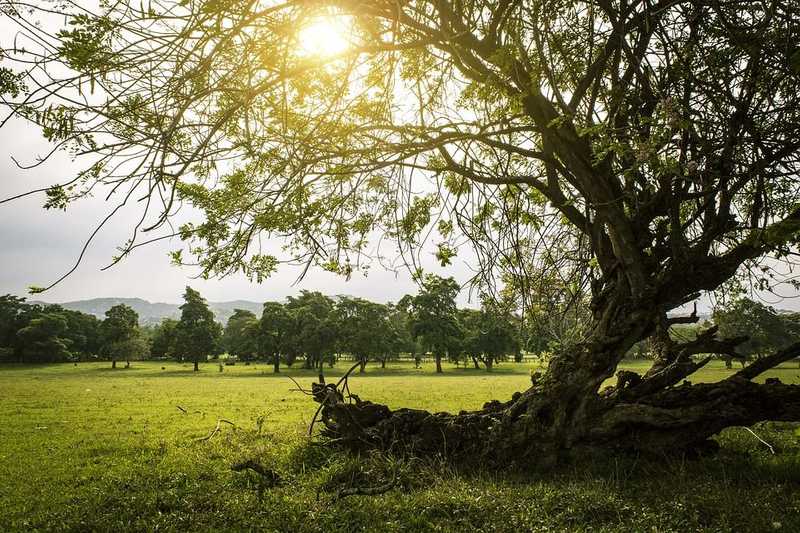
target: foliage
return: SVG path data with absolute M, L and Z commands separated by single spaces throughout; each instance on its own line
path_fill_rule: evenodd
M 258 355 L 259 349 L 259 321 L 255 314 L 246 310 L 236 309 L 233 314 L 228 320 L 221 339 L 221 346 L 223 350 L 244 360 L 249 360 L 253 359 Z
M 167 318 L 155 327 L 152 334 L 151 343 L 151 355 L 154 357 L 172 357 L 174 354 L 174 344 L 176 333 L 176 329 L 179 322 L 176 320 Z
M 746 356 L 754 356 L 758 357 L 769 354 L 800 340 L 800 330 L 797 323 L 791 320 L 791 315 L 787 316 L 780 315 L 771 307 L 747 298 L 740 298 L 726 306 L 714 311 L 713 320 L 719 327 L 721 334 L 727 337 L 732 337 L 738 335 L 748 335 L 748 340 L 738 346 L 737 351 Z
M 25 299 L 10 295 L 0 296 L 0 361 L 37 362 L 54 362 L 74 358 L 85 359 L 98 355 L 102 341 L 99 320 L 92 315 L 64 309 L 56 305 L 25 304 Z
M 208 355 L 215 353 L 222 328 L 214 319 L 213 313 L 200 293 L 187 286 L 183 295 L 184 303 L 181 307 L 181 317 L 175 328 L 174 350 L 176 355 L 187 358 L 194 363 L 195 370 L 198 370 L 198 362 L 207 360 Z
M 67 322 L 59 313 L 45 312 L 30 320 L 27 325 L 18 331 L 18 336 L 20 341 L 22 358 L 27 361 L 34 362 L 51 362 L 63 360 L 70 358 L 72 354 L 69 350 L 69 343 L 65 337 L 67 330 Z
M 433 275 L 428 275 L 423 279 L 420 292 L 411 298 L 409 303 L 410 315 L 410 323 L 412 335 L 420 340 L 424 348 L 433 352 L 436 359 L 437 372 L 441 372 L 441 358 L 451 349 L 455 347 L 460 335 L 455 299 L 460 291 L 460 285 L 452 278 L 443 278 Z
M 334 345 L 337 338 L 336 318 L 333 300 L 319 292 L 302 290 L 298 297 L 289 297 L 285 307 L 291 318 L 290 338 L 286 341 L 296 350 L 305 356 L 305 367 L 310 368 L 322 367 L 323 357 L 332 358 Z

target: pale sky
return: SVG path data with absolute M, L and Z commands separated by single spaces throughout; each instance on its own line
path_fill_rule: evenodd
M 382 270 L 376 262 L 367 277 L 355 274 L 350 281 L 318 269 L 312 269 L 301 283 L 294 284 L 300 269 L 283 266 L 276 275 L 259 285 L 251 282 L 241 275 L 219 280 L 193 279 L 198 271 L 188 267 L 177 267 L 171 264 L 167 252 L 181 247 L 180 240 L 162 241 L 140 249 L 111 269 L 101 272 L 129 236 L 138 212 L 131 210 L 119 213 L 95 238 L 76 271 L 57 286 L 43 294 L 28 297 L 53 302 L 103 297 L 137 297 L 156 302 L 179 302 L 185 285 L 190 284 L 211 301 L 250 300 L 255 301 L 280 300 L 303 289 L 320 291 L 329 295 L 348 294 L 381 302 L 396 301 L 406 293 L 415 293 L 417 289 L 406 269 L 396 273 Z M 26 297 L 29 285 L 47 286 L 70 269 L 75 262 L 85 241 L 96 226 L 116 204 L 105 203 L 102 197 L 96 197 L 71 205 L 66 212 L 43 209 L 44 195 L 40 194 L 0 205 L 0 294 L 10 293 Z M 74 163 L 62 155 L 33 170 L 19 170 L 11 159 L 12 155 L 22 163 L 34 163 L 37 154 L 49 153 L 50 147 L 35 127 L 17 122 L 0 129 L 0 199 L 67 180 L 87 165 Z M 463 250 L 451 267 L 440 269 L 431 252 L 423 254 L 423 265 L 428 271 L 447 276 L 451 275 L 463 284 L 470 276 L 470 270 L 463 258 L 471 256 Z M 788 299 L 765 293 L 760 295 L 762 301 L 779 308 L 800 310 L 800 300 L 796 291 L 785 285 L 776 291 Z M 13 34 L 7 20 L 0 19 L 0 35 L 6 37 Z M 460 305 L 469 305 L 469 296 L 465 291 L 460 298 Z M 708 299 L 702 298 L 700 308 L 707 311 Z M 277 243 L 275 254 L 280 255 Z
M 276 275 L 259 285 L 239 275 L 220 280 L 192 279 L 198 272 L 191 267 L 177 267 L 171 264 L 166 253 L 181 246 L 178 239 L 153 244 L 137 250 L 122 262 L 109 270 L 101 271 L 129 236 L 136 214 L 135 209 L 119 213 L 96 237 L 77 270 L 60 284 L 45 293 L 28 297 L 53 302 L 103 297 L 136 297 L 159 302 L 179 302 L 185 284 L 190 284 L 211 301 L 243 299 L 255 301 L 280 300 L 303 289 L 320 291 L 329 295 L 348 294 L 382 302 L 393 301 L 417 290 L 407 271 L 387 272 L 374 265 L 368 277 L 354 275 L 350 281 L 318 269 L 310 271 L 304 280 L 293 286 L 300 269 L 283 266 Z M 31 285 L 46 286 L 70 269 L 95 226 L 117 204 L 105 203 L 100 195 L 71 205 L 66 211 L 43 210 L 44 195 L 40 194 L 0 205 L 0 294 L 27 295 L 27 287 Z M 12 156 L 22 163 L 35 161 L 36 155 L 47 153 L 49 146 L 36 128 L 18 123 L 0 130 L 0 199 L 69 179 L 82 167 L 63 155 L 31 170 L 21 170 L 12 162 Z M 430 253 L 426 267 L 442 275 L 452 275 L 461 282 L 467 280 L 469 271 L 464 263 L 457 261 L 448 269 L 437 268 Z M 463 294 L 461 304 L 467 303 L 468 295 Z
M 155 302 L 179 303 L 185 285 L 190 284 L 211 301 L 249 300 L 258 302 L 283 299 L 304 289 L 317 290 L 330 295 L 347 294 L 381 302 L 396 301 L 405 294 L 417 292 L 417 288 L 407 271 L 389 272 L 374 264 L 367 277 L 356 274 L 350 280 L 313 268 L 300 283 L 294 284 L 300 269 L 285 266 L 262 284 L 252 283 L 242 275 L 210 280 L 195 279 L 197 269 L 172 265 L 167 254 L 181 245 L 178 239 L 156 243 L 139 249 L 113 268 L 101 272 L 129 236 L 137 214 L 135 209 L 121 212 L 98 234 L 75 272 L 57 286 L 43 294 L 31 296 L 26 293 L 30 285 L 46 286 L 68 271 L 76 260 L 85 241 L 98 223 L 117 204 L 107 203 L 99 195 L 72 205 L 65 211 L 43 209 L 44 195 L 40 194 L 0 205 L 0 294 L 9 293 L 50 302 L 58 302 L 105 297 L 136 297 Z M 12 156 L 22 163 L 35 162 L 36 155 L 49 152 L 48 144 L 35 127 L 18 123 L 0 130 L 0 199 L 69 179 L 82 167 L 63 155 L 31 170 L 21 170 L 12 162 Z M 452 275 L 461 283 L 468 279 L 470 270 L 463 259 L 456 259 L 451 268 L 439 268 L 431 252 L 423 255 L 426 269 L 441 275 Z M 772 294 L 761 294 L 761 300 L 778 308 L 800 310 L 800 299 L 792 288 L 784 286 L 777 292 L 788 297 L 782 299 Z M 465 290 L 459 300 L 460 305 L 476 305 Z M 709 306 L 705 298 L 700 301 L 700 309 L 705 312 Z

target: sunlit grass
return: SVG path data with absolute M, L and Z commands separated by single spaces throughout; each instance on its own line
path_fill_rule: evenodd
M 800 455 L 794 428 L 767 424 L 758 432 L 780 450 L 776 457 L 744 430 L 731 429 L 721 440 L 728 454 L 694 463 L 670 462 L 663 473 L 641 463 L 598 466 L 598 472 L 576 471 L 555 478 L 520 472 L 502 476 L 483 471 L 467 475 L 445 468 L 413 467 L 406 488 L 375 498 L 353 497 L 331 506 L 317 504 L 317 491 L 349 468 L 361 468 L 365 462 L 308 445 L 305 429 L 316 407 L 286 376 L 290 375 L 307 387 L 316 373 L 295 368 L 275 377 L 267 364 L 236 365 L 219 372 L 215 364 L 204 365 L 198 374 L 180 363 L 133 362 L 133 368 L 112 371 L 107 363 L 0 367 L 0 531 L 34 528 L 75 530 L 238 529 L 355 531 L 360 530 L 456 530 L 468 528 L 514 531 L 539 528 L 562 530 L 617 530 L 626 524 L 635 530 L 758 530 L 777 520 L 786 531 L 800 528 Z M 432 363 L 417 371 L 409 364 L 391 364 L 385 371 L 371 365 L 365 375 L 353 375 L 350 388 L 362 397 L 399 406 L 451 411 L 479 408 L 489 398 L 506 399 L 529 384 L 530 365 L 501 364 L 493 373 L 447 366 L 445 375 L 435 375 Z M 291 483 L 259 494 L 256 477 L 229 471 L 233 461 L 254 457 L 282 473 Z M 692 380 L 714 381 L 732 373 L 716 361 Z M 788 364 L 767 374 L 788 382 L 800 382 L 800 369 Z M 210 441 L 197 440 L 210 434 L 220 417 L 235 423 L 236 428 L 226 425 Z M 642 371 L 648 362 L 633 362 L 624 366 Z M 327 373 L 334 378 L 347 366 L 343 364 Z

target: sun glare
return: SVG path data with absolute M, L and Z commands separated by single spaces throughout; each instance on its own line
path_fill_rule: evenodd
M 342 17 L 327 17 L 313 20 L 301 30 L 298 36 L 299 40 L 300 51 L 304 55 L 331 56 L 344 52 L 350 45 L 347 37 L 349 28 L 346 20 Z

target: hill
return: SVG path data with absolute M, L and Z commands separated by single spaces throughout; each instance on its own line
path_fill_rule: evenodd
M 58 303 L 64 308 L 94 315 L 103 319 L 106 311 L 115 305 L 124 304 L 132 308 L 138 313 L 140 324 L 157 324 L 165 318 L 179 319 L 180 315 L 180 304 L 174 304 L 158 302 L 153 303 L 139 298 L 125 298 L 112 297 L 108 298 L 99 298 Z M 210 308 L 213 312 L 217 321 L 225 324 L 235 309 L 243 309 L 251 311 L 260 317 L 263 303 L 243 300 L 236 300 L 227 302 L 208 302 Z M 29 303 L 52 304 L 52 302 L 33 301 Z

